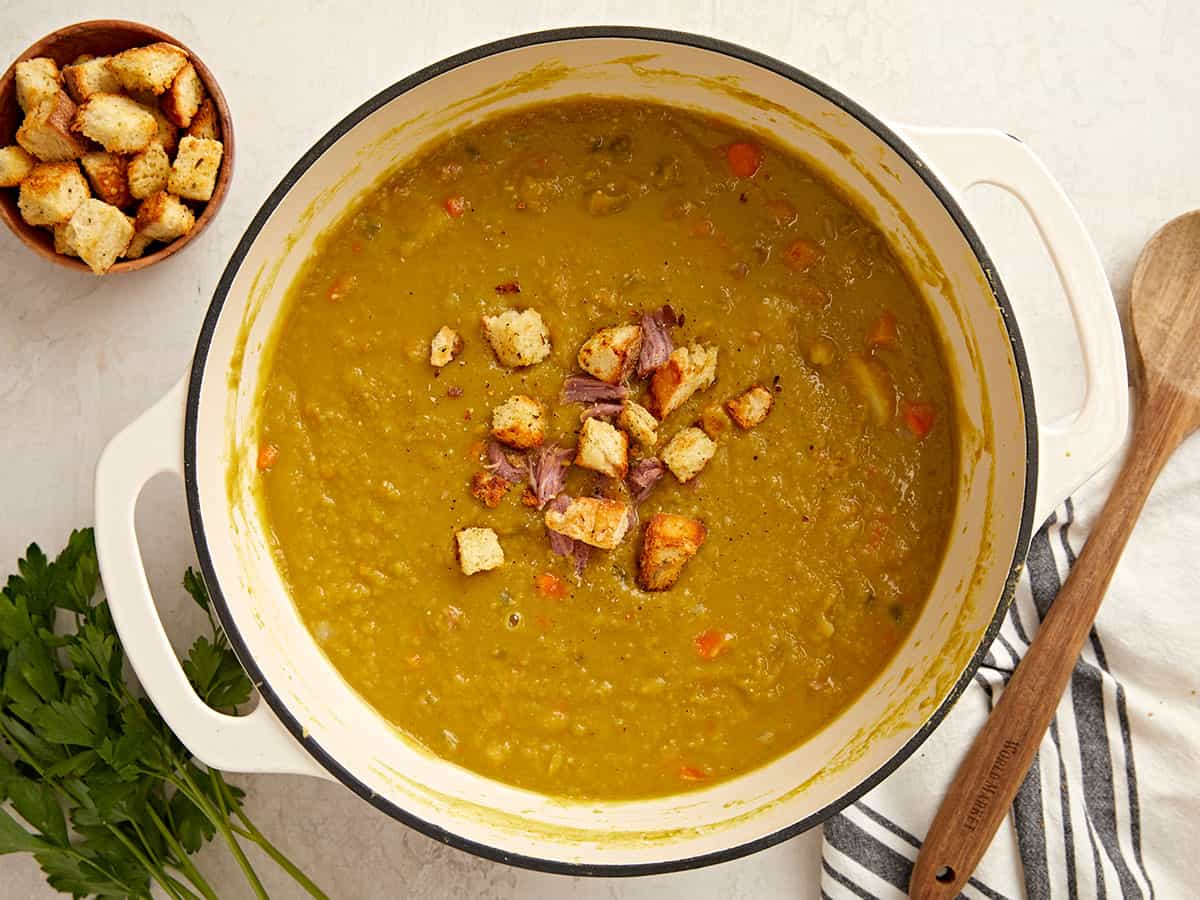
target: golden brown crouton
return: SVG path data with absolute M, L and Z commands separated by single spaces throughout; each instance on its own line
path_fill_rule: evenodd
M 169 120 L 181 128 L 187 128 L 198 110 L 204 98 L 203 86 L 192 64 L 188 63 L 177 73 L 170 87 L 160 98 L 160 107 Z
M 0 148 L 0 187 L 17 187 L 21 181 L 31 173 L 36 164 L 36 159 L 23 148 L 17 145 Z
M 51 227 L 54 239 L 54 248 L 55 252 L 61 255 L 72 256 L 78 256 L 78 252 L 71 242 L 68 226 L 69 223 L 60 223 Z
M 460 530 L 456 534 L 456 553 L 463 573 L 469 575 L 497 568 L 505 562 L 503 551 L 496 534 L 491 528 L 473 527 Z
M 211 99 L 205 97 L 187 129 L 186 134 L 193 137 L 217 140 L 221 139 L 220 129 L 215 107 Z
M 698 427 L 688 427 L 676 434 L 664 448 L 661 454 L 662 460 L 680 482 L 687 482 L 697 475 L 714 455 L 717 445 Z
M 685 516 L 667 513 L 657 513 L 651 518 L 646 527 L 639 559 L 639 584 L 646 591 L 660 591 L 671 587 L 677 580 L 685 563 L 697 554 L 706 537 L 706 529 L 702 522 Z
M 134 229 L 127 216 L 116 207 L 94 198 L 84 200 L 72 215 L 67 225 L 65 241 L 96 274 L 104 274 L 125 250 L 134 234 Z
M 694 344 L 689 347 L 676 348 L 670 355 L 665 363 L 654 372 L 650 387 L 650 410 L 661 420 L 680 407 L 698 391 L 708 388 L 715 381 L 718 350 Z
M 65 88 L 76 103 L 81 103 L 95 93 L 118 93 L 122 90 L 120 82 L 108 65 L 110 57 L 93 57 L 80 62 L 76 62 L 64 68 L 62 72 L 62 80 Z
M 461 336 L 454 330 L 446 326 L 442 326 L 432 340 L 430 347 L 430 363 L 435 367 L 440 368 L 450 363 L 462 349 L 463 343 Z
M 770 391 L 761 385 L 755 385 L 742 394 L 726 402 L 725 406 L 733 420 L 743 429 L 749 429 L 761 423 L 771 410 L 774 402 L 774 396 Z
M 31 225 L 54 225 L 67 222 L 77 208 L 89 195 L 87 184 L 75 161 L 51 163 L 39 163 L 21 183 L 18 204 L 22 218 Z
M 72 126 L 74 130 L 85 135 L 103 146 L 106 151 L 117 153 L 133 153 L 145 149 L 158 134 L 158 126 L 154 117 L 145 107 L 124 95 L 108 93 L 97 93 L 92 95 L 78 108 Z
M 551 530 L 596 547 L 610 550 L 617 547 L 630 528 L 630 504 L 603 498 L 584 497 L 573 499 L 563 511 L 548 509 L 545 515 L 546 526 Z
M 59 70 L 57 64 L 51 58 L 41 57 L 18 62 L 15 67 L 15 85 L 18 104 L 24 113 L 29 113 L 54 96 L 59 90 Z
M 728 415 L 720 402 L 708 404 L 701 412 L 699 423 L 701 428 L 709 437 L 715 441 L 728 432 L 732 424 Z
M 127 176 L 127 166 L 124 158 L 116 154 L 100 151 L 86 154 L 80 158 L 80 163 L 87 177 L 95 196 L 107 203 L 119 207 L 126 207 L 132 201 Z
M 542 404 L 535 399 L 524 395 L 513 395 L 493 411 L 491 434 L 499 441 L 515 448 L 526 449 L 542 446 L 545 438 L 545 414 Z
M 597 418 L 589 418 L 584 421 L 580 431 L 574 464 L 614 478 L 624 479 L 628 468 L 628 436 L 609 423 Z
M 154 240 L 167 242 L 186 234 L 194 224 L 194 216 L 190 209 L 175 197 L 165 192 L 159 192 L 144 200 L 137 211 L 135 226 L 136 231 Z
M 128 190 L 135 199 L 143 199 L 166 188 L 170 169 L 170 162 L 164 148 L 155 140 L 144 150 L 130 157 L 127 166 Z
M 116 55 L 107 63 L 127 91 L 146 91 L 156 95 L 161 94 L 170 86 L 178 73 L 187 63 L 187 55 L 182 49 L 167 43 L 161 42 L 130 49 Z
M 174 155 L 177 149 L 179 140 L 179 130 L 162 112 L 151 100 L 151 104 L 141 104 L 155 119 L 158 130 L 157 136 L 153 139 L 163 146 L 165 152 L 170 156 Z
M 148 236 L 141 233 L 135 232 L 128 246 L 123 254 L 123 258 L 128 259 L 133 259 L 140 258 L 144 253 L 147 248 L 154 241 Z
M 478 471 L 472 477 L 470 487 L 472 495 L 481 501 L 487 508 L 496 508 L 510 489 L 510 482 L 499 475 L 488 471 Z
M 626 378 L 636 365 L 642 344 L 642 331 L 639 325 L 624 325 L 601 329 L 581 347 L 578 356 L 579 365 L 587 373 L 610 384 L 617 384 Z
M 16 142 L 34 157 L 45 162 L 60 162 L 77 158 L 87 151 L 87 143 L 71 131 L 77 109 L 65 92 L 59 91 L 27 114 L 16 134 Z
M 652 449 L 657 444 L 658 436 L 657 432 L 658 422 L 650 412 L 638 403 L 631 401 L 626 401 L 618 418 L 618 424 L 626 431 L 645 449 Z
M 537 310 L 527 309 L 520 311 L 510 309 L 494 316 L 484 316 L 482 320 L 483 331 L 499 362 L 503 365 L 514 368 L 530 366 L 542 362 L 550 352 L 550 332 Z
M 223 146 L 220 141 L 186 136 L 180 140 L 178 150 L 168 178 L 168 191 L 186 199 L 205 201 L 210 199 L 215 188 L 223 154 Z

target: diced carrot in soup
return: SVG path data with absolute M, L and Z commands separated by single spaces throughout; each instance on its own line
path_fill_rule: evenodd
M 271 469 L 278 460 L 280 453 L 279 447 L 274 444 L 265 444 L 260 450 L 257 459 L 257 468 L 261 471 L 267 471 Z
M 825 253 L 822 249 L 814 240 L 802 238 L 791 242 L 785 250 L 785 261 L 788 266 L 798 271 L 804 271 L 815 265 Z
M 539 593 L 549 598 L 560 599 L 566 596 L 567 592 L 567 584 L 560 578 L 551 573 L 546 572 L 540 574 L 535 577 L 535 584 Z
M 680 778 L 685 781 L 700 781 L 707 778 L 707 773 L 702 769 L 694 766 L 686 765 L 682 765 L 679 771 Z
M 462 216 L 466 209 L 467 204 L 465 198 L 461 195 L 454 195 L 446 198 L 443 202 L 443 207 L 448 215 L 453 218 L 458 218 Z
M 718 629 L 709 629 L 696 636 L 694 640 L 699 654 L 702 659 L 709 660 L 715 659 L 728 648 L 729 641 L 731 636 Z
M 905 402 L 902 412 L 904 421 L 910 432 L 919 439 L 923 439 L 932 431 L 936 418 L 936 409 L 932 404 L 921 402 Z
M 729 145 L 726 150 L 726 155 L 730 170 L 736 177 L 748 178 L 754 176 L 762 165 L 763 155 L 761 148 L 757 144 L 750 142 L 736 142 Z
M 867 346 L 874 348 L 888 348 L 895 347 L 898 342 L 898 325 L 895 315 L 889 311 L 885 311 L 875 321 L 867 333 Z

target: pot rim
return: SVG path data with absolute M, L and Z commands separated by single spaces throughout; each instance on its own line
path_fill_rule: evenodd
M 1030 540 L 1038 470 L 1037 422 L 1028 360 L 1012 306 L 988 252 L 957 200 L 917 153 L 884 122 L 838 90 L 807 73 L 763 53 L 712 37 L 669 29 L 601 25 L 550 29 L 507 37 L 460 52 L 425 67 L 375 94 L 336 123 L 291 167 L 251 220 L 219 279 L 200 331 L 189 376 L 185 413 L 184 470 L 188 516 L 199 563 L 214 606 L 236 656 L 277 718 L 304 750 L 341 783 L 378 810 L 435 840 L 485 859 L 535 871 L 576 876 L 642 876 L 682 871 L 734 860 L 778 844 L 817 825 L 862 797 L 898 768 L 934 731 L 972 680 L 1008 612 Z M 759 67 L 811 90 L 854 117 L 899 155 L 927 185 L 966 240 L 982 271 L 1000 312 L 1013 352 L 1026 432 L 1026 470 L 1020 525 L 1004 591 L 978 647 L 950 692 L 911 738 L 884 764 L 836 800 L 783 829 L 728 848 L 681 859 L 631 864 L 575 863 L 514 853 L 466 838 L 415 815 L 376 793 L 348 770 L 307 733 L 259 668 L 238 628 L 220 585 L 209 549 L 201 512 L 197 474 L 197 432 L 200 394 L 214 332 L 234 278 L 270 215 L 304 174 L 337 140 L 386 104 L 422 84 L 459 67 L 499 53 L 549 43 L 602 38 L 662 42 L 722 54 Z

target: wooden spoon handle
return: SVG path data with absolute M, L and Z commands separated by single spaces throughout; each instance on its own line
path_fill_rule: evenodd
M 913 870 L 908 894 L 915 900 L 940 900 L 957 896 L 975 869 L 1007 813 L 1053 717 L 1121 554 L 1152 486 L 1165 461 L 1188 430 L 1189 411 L 1186 400 L 1167 388 L 1154 394 L 1141 415 L 1125 465 L 1084 548 L 1041 625 L 1036 636 L 962 764 L 928 832 Z

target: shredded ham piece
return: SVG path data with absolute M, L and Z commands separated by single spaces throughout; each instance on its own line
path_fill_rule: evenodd
M 643 315 L 641 324 L 643 340 L 637 367 L 637 375 L 643 378 L 665 363 L 675 347 L 668 329 L 675 326 L 679 321 L 670 305 L 665 305 L 659 309 Z
M 628 389 L 622 385 L 612 385 L 588 375 L 571 375 L 565 379 L 563 389 L 563 397 L 566 402 L 578 402 L 591 403 L 605 401 L 621 401 L 628 395 Z
M 551 549 L 555 553 L 562 556 L 573 556 L 576 552 L 576 542 L 571 538 L 547 527 L 547 533 Z M 571 498 L 561 493 L 549 503 L 550 508 L 559 512 L 564 511 L 570 504 Z
M 627 481 L 630 487 L 631 496 L 635 504 L 645 499 L 656 484 L 666 474 L 666 468 L 661 460 L 652 457 L 639 460 L 630 467 L 627 477 Z
M 581 541 L 571 541 L 574 545 L 571 555 L 573 556 L 575 565 L 575 572 L 577 577 L 581 575 L 586 565 L 590 558 L 593 548 L 589 545 Z
M 623 408 L 623 403 L 618 401 L 602 401 L 593 403 L 581 413 L 581 419 L 596 418 L 610 420 L 620 415 Z
M 573 454 L 571 448 L 562 448 L 552 445 L 535 451 L 527 456 L 529 484 L 537 500 L 537 508 L 542 509 L 564 489 L 566 472 Z
M 513 464 L 510 458 L 497 441 L 489 440 L 486 449 L 487 462 L 483 464 L 484 468 L 498 475 L 511 483 L 518 483 L 525 479 L 525 471 L 520 467 Z

